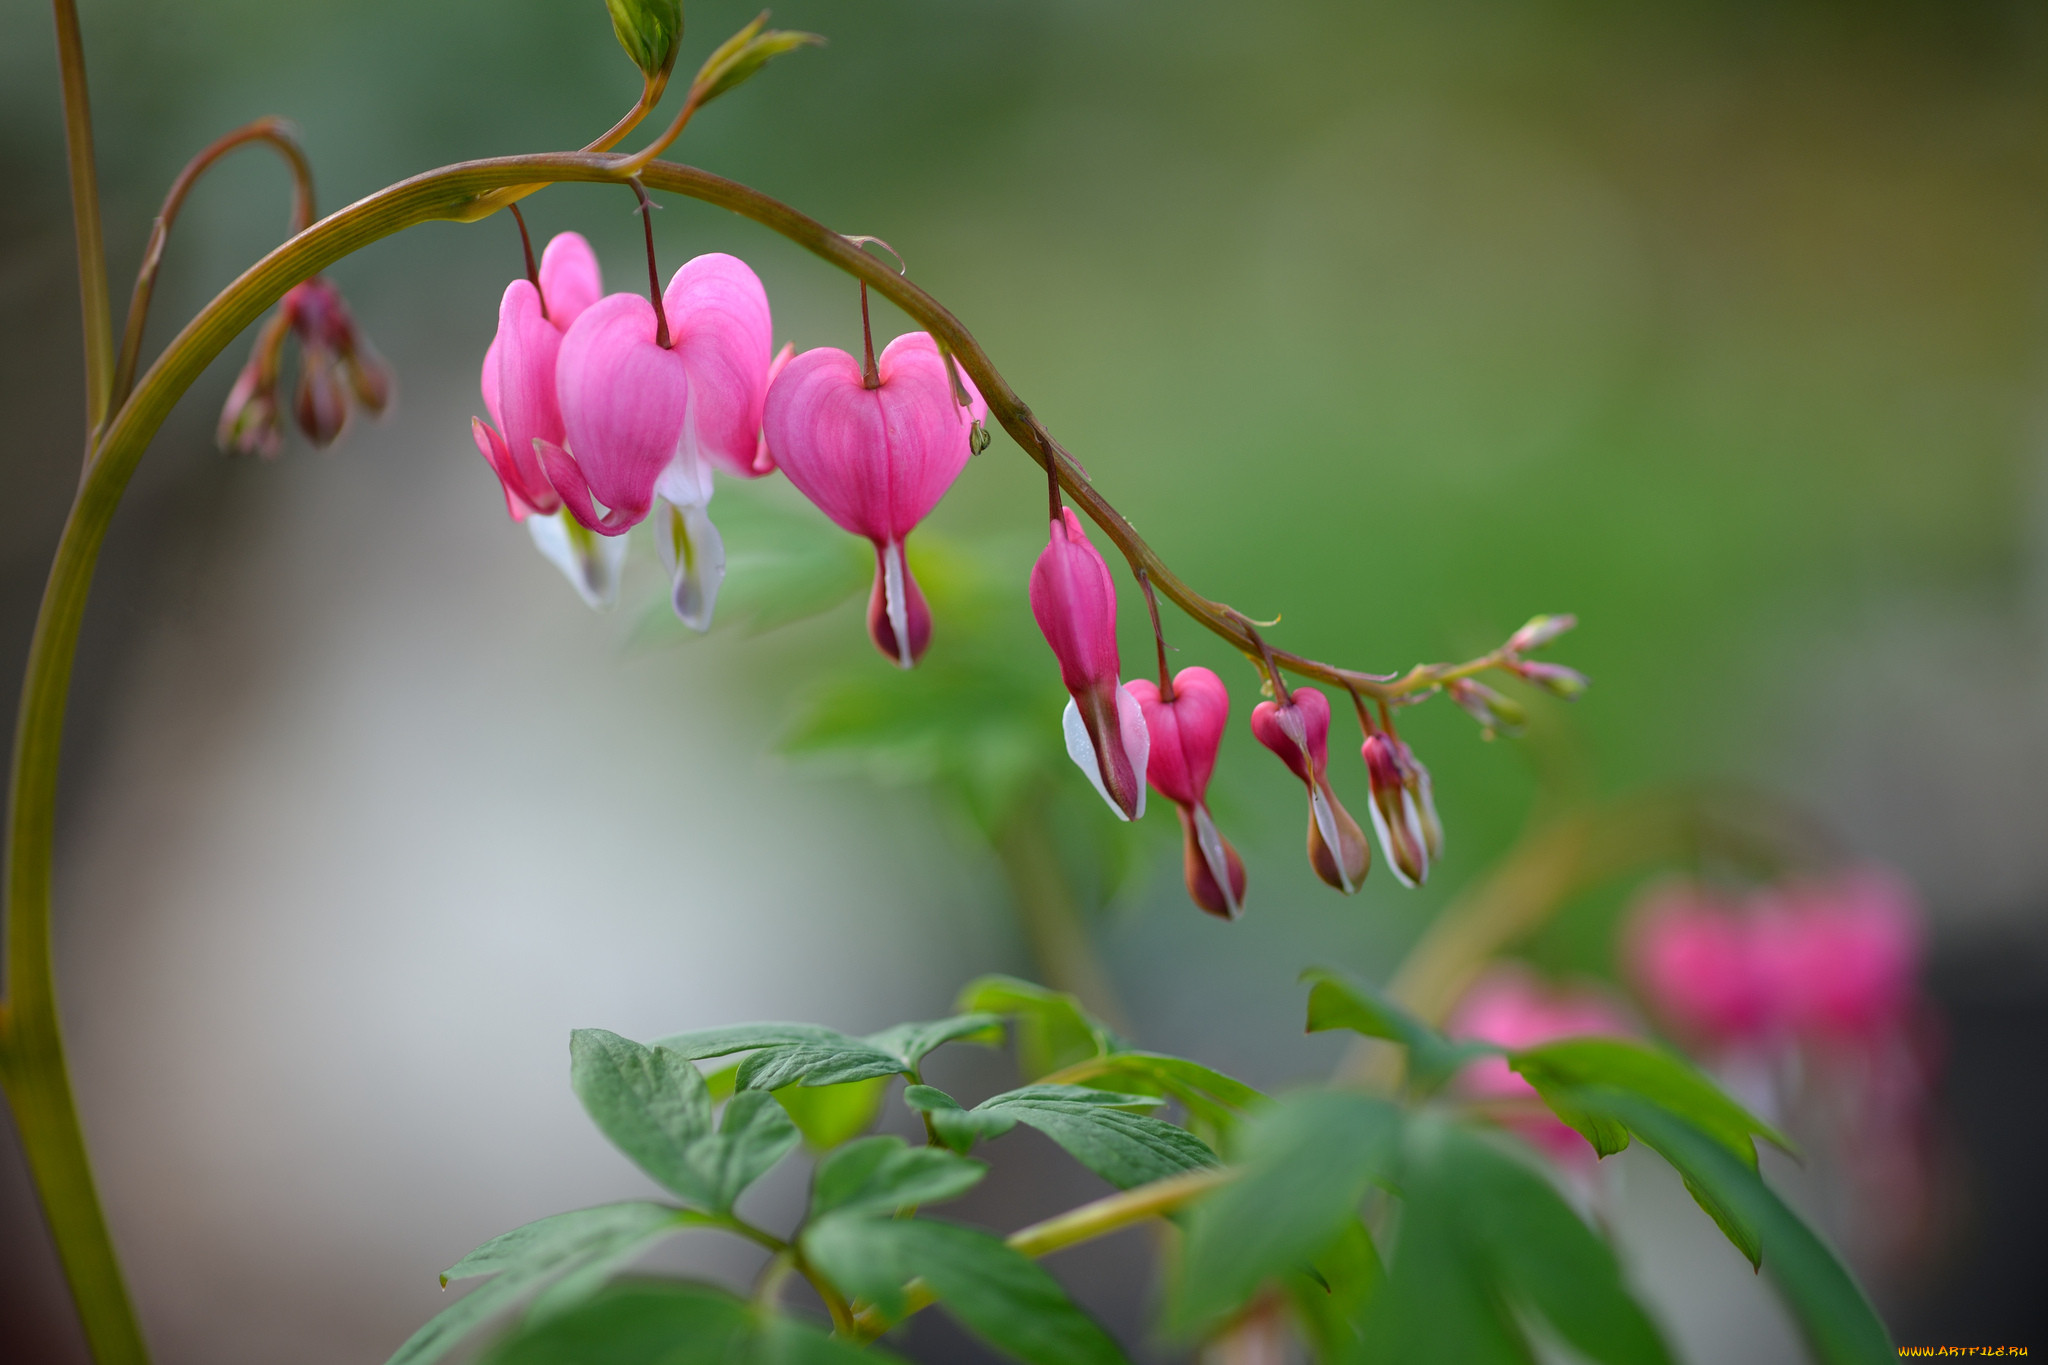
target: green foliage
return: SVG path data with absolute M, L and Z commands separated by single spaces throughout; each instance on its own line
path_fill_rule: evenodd
M 1251 1086 L 1191 1060 L 1150 1052 L 1114 1052 L 1083 1068 L 1073 1068 L 1074 1079 L 1085 1080 L 1098 1088 L 1171 1098 L 1180 1102 L 1187 1112 L 1191 1126 L 1219 1142 L 1232 1132 L 1241 1114 L 1267 1102 L 1265 1096 Z
M 832 1213 L 891 1214 L 924 1204 L 941 1202 L 961 1195 L 980 1181 L 986 1173 L 985 1165 L 934 1147 L 911 1148 L 899 1137 L 877 1136 L 856 1141 L 827 1156 L 819 1164 L 814 1175 L 810 1217 L 816 1219 Z
M 686 1282 L 650 1281 L 616 1285 L 567 1313 L 526 1328 L 500 1342 L 482 1358 L 483 1365 L 701 1365 L 843 1365 L 896 1359 L 887 1352 L 861 1349 L 786 1317 L 762 1313 L 714 1286 Z
M 866 1038 L 856 1038 L 817 1026 L 769 1023 L 697 1031 L 661 1039 L 656 1046 L 692 1060 L 748 1051 L 735 1073 L 736 1090 L 777 1090 L 789 1086 L 834 1086 L 900 1074 L 915 1078 L 921 1061 L 932 1050 L 949 1041 L 1000 1042 L 1002 1019 L 993 1014 L 969 1013 L 937 1021 L 897 1025 Z
M 1568 1106 L 1570 1088 L 1597 1083 L 1638 1094 L 1718 1140 L 1754 1170 L 1757 1164 L 1752 1136 L 1760 1136 L 1790 1153 L 1790 1141 L 1724 1094 L 1714 1082 L 1677 1056 L 1626 1039 L 1583 1037 L 1549 1043 L 1509 1054 L 1509 1064 L 1547 1097 L 1555 1092 Z M 1626 1146 L 1625 1130 L 1617 1143 L 1609 1132 L 1599 1139 L 1582 1127 L 1578 1130 L 1605 1156 Z M 1603 1115 L 1587 1112 L 1588 1124 L 1602 1125 Z
M 767 1093 L 740 1094 L 727 1104 L 722 1122 L 714 1130 L 710 1092 L 689 1057 L 665 1046 L 647 1047 L 603 1030 L 585 1029 L 571 1034 L 572 1086 L 601 1131 L 648 1175 L 687 1201 L 717 1212 L 727 1211 L 743 1190 L 796 1146 L 801 1137 L 788 1115 Z
M 1370 988 L 1323 969 L 1310 969 L 1301 979 L 1313 982 L 1308 1003 L 1307 1032 L 1341 1029 L 1400 1044 L 1407 1050 L 1409 1074 L 1417 1087 L 1428 1092 L 1449 1079 L 1458 1069 L 1479 1056 L 1500 1053 L 1500 1048 L 1477 1042 L 1452 1042 Z
M 1198 1336 L 1241 1309 L 1265 1282 L 1298 1276 L 1338 1243 L 1354 1254 L 1361 1204 L 1370 1187 L 1389 1178 L 1397 1155 L 1400 1114 L 1393 1104 L 1365 1095 L 1334 1091 L 1307 1091 L 1280 1101 L 1244 1124 L 1234 1153 L 1245 1174 L 1196 1206 L 1187 1217 L 1181 1274 L 1168 1307 L 1168 1325 L 1178 1336 Z M 1368 1284 L 1378 1263 L 1364 1264 L 1352 1253 L 1349 1263 Z
M 916 1278 L 964 1325 L 995 1347 L 1034 1365 L 1120 1365 L 1126 1358 L 1112 1338 L 1071 1300 L 1047 1272 L 999 1239 L 974 1229 L 926 1219 L 884 1219 L 841 1213 L 820 1220 L 804 1231 L 804 1254 L 847 1296 L 867 1300 L 887 1319 L 900 1318 L 907 1305 L 904 1286 Z
M 480 1276 L 495 1277 L 472 1290 L 420 1328 L 390 1359 L 389 1365 L 428 1365 L 443 1358 L 469 1332 L 550 1279 L 564 1284 L 594 1269 L 606 1273 L 659 1240 L 686 1227 L 707 1224 L 705 1217 L 651 1202 L 627 1202 L 554 1215 L 504 1233 L 479 1246 L 442 1275 L 442 1283 Z M 557 1296 L 554 1307 L 568 1306 L 570 1296 Z M 596 1283 L 584 1279 L 584 1293 L 596 1289 Z
M 750 78 L 775 57 L 804 46 L 823 45 L 825 39 L 813 33 L 762 29 L 767 16 L 766 11 L 714 51 L 704 62 L 693 83 L 693 97 L 699 105 L 707 104 Z
M 1014 1024 L 1019 1064 L 1027 1079 L 1036 1080 L 1071 1064 L 1119 1050 L 1120 1044 L 1108 1027 L 1088 1013 L 1074 996 L 1008 976 L 989 975 L 970 982 L 956 999 L 956 1009 L 991 1013 L 1010 1017 Z
M 806 1145 L 814 1151 L 826 1151 L 861 1134 L 872 1124 L 885 1097 L 889 1078 L 876 1077 L 832 1086 L 787 1086 L 772 1092 L 796 1124 Z M 726 1075 L 736 1080 L 736 1067 Z
M 1187 1130 L 1132 1111 L 1161 1103 L 1156 1097 L 1066 1085 L 1035 1084 L 995 1096 L 965 1111 L 950 1096 L 925 1085 L 905 1100 L 928 1115 L 942 1138 L 958 1150 L 966 1150 L 974 1139 L 999 1137 L 1020 1122 L 1044 1133 L 1095 1174 L 1123 1189 L 1216 1164 L 1215 1153 Z
M 684 27 L 681 0 L 605 0 L 615 34 L 621 46 L 646 78 L 651 81 L 664 79 L 675 61 Z

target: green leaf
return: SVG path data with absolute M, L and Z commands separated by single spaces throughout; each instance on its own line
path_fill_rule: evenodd
M 1354 1217 L 1335 1241 L 1318 1253 L 1311 1268 L 1282 1275 L 1281 1279 L 1294 1305 L 1301 1330 L 1317 1361 L 1349 1360 L 1357 1354 L 1359 1338 L 1358 1323 L 1387 1276 L 1366 1227 Z
M 669 1049 L 693 1061 L 770 1047 L 792 1045 L 838 1045 L 853 1042 L 845 1035 L 820 1025 L 780 1022 L 770 1022 L 728 1026 L 679 1034 L 655 1040 L 654 1046 Z
M 1159 1102 L 1151 1097 L 1062 1085 L 1033 1085 L 999 1095 L 976 1106 L 973 1113 L 1021 1122 L 1047 1135 L 1096 1175 L 1123 1189 L 1218 1164 L 1212 1149 L 1186 1130 L 1129 1110 Z
M 691 1202 L 710 1205 L 712 1193 L 688 1158 L 689 1148 L 712 1131 L 712 1105 L 707 1088 L 695 1067 L 683 1054 L 661 1046 L 649 1048 L 602 1029 L 581 1029 L 571 1033 L 572 1086 L 593 1121 L 609 1140 L 658 1183 Z
M 934 1147 L 910 1147 L 898 1136 L 876 1136 L 853 1142 L 821 1160 L 814 1175 L 810 1217 L 816 1219 L 832 1213 L 868 1213 L 893 1214 L 903 1209 L 955 1198 L 977 1184 L 986 1173 L 986 1166 Z
M 681 0 L 606 0 L 615 35 L 629 57 L 649 80 L 662 79 L 674 64 L 684 26 Z
M 1363 1325 L 1368 1348 L 1402 1362 L 1529 1362 L 1533 1357 L 1519 1314 L 1538 1318 L 1579 1356 L 1603 1365 L 1668 1365 L 1670 1357 L 1653 1323 L 1629 1293 L 1610 1247 L 1571 1210 L 1533 1159 L 1486 1133 L 1432 1117 L 1419 1117 L 1406 1124 L 1400 1176 L 1403 1204 L 1399 1245 L 1385 1289 L 1369 1305 Z
M 1869 1365 L 1897 1359 L 1889 1335 L 1859 1285 L 1821 1239 L 1781 1201 L 1751 1166 L 1729 1151 L 1726 1143 L 1641 1095 L 1609 1087 L 1586 1087 L 1578 1092 L 1580 1100 L 1618 1118 L 1683 1175 L 1697 1198 L 1703 1193 L 1730 1216 L 1752 1231 L 1761 1252 L 1762 1264 L 1797 1319 L 1815 1357 L 1825 1365 Z
M 764 1315 L 715 1286 L 681 1281 L 649 1281 L 616 1285 L 570 1311 L 542 1323 L 530 1324 L 494 1346 L 480 1365 L 848 1365 L 899 1360 L 887 1352 L 860 1349 L 786 1317 Z
M 1601 1037 L 1583 1037 L 1552 1042 L 1509 1054 L 1509 1066 L 1526 1076 L 1549 1101 L 1552 1092 L 1591 1084 L 1609 1086 L 1639 1095 L 1712 1136 L 1753 1169 L 1758 1165 L 1752 1136 L 1760 1136 L 1787 1151 L 1793 1151 L 1788 1139 L 1726 1095 L 1712 1080 L 1675 1055 L 1629 1040 Z M 1578 1127 L 1571 1116 L 1559 1110 L 1559 1117 Z
M 794 1122 L 773 1095 L 756 1090 L 736 1094 L 726 1107 L 718 1133 L 695 1142 L 685 1156 L 709 1193 L 705 1201 L 716 1212 L 727 1212 L 744 1190 L 781 1160 L 800 1142 L 801 1136 Z
M 542 1282 L 595 1265 L 616 1266 L 662 1238 L 688 1226 L 703 1226 L 709 1219 L 661 1204 L 639 1201 L 607 1205 L 547 1217 L 488 1240 L 441 1275 L 442 1282 L 487 1275 L 497 1277 L 467 1293 L 424 1325 L 391 1358 L 389 1365 L 424 1365 L 440 1359 L 473 1329 Z
M 765 12 L 714 51 L 705 61 L 693 83 L 692 96 L 701 107 L 747 80 L 771 59 L 802 46 L 823 45 L 825 40 L 817 34 L 776 30 L 761 31 L 767 16 Z
M 1019 1064 L 1027 1078 L 1035 1080 L 1073 1063 L 1119 1050 L 1119 1044 L 1111 1029 L 1088 1013 L 1071 994 L 1057 992 L 1017 978 L 992 974 L 968 983 L 956 1001 L 956 1008 L 964 1012 L 984 1012 L 1015 1017 Z
M 1415 1084 L 1426 1092 L 1441 1085 L 1463 1066 L 1479 1056 L 1497 1054 L 1502 1050 L 1493 1045 L 1474 1041 L 1453 1042 L 1373 990 L 1322 969 L 1310 969 L 1300 979 L 1313 982 L 1308 1003 L 1306 1030 L 1310 1033 L 1340 1028 L 1402 1045 L 1408 1052 L 1408 1069 Z
M 868 1300 L 888 1319 L 900 1316 L 905 1306 L 903 1286 L 920 1277 L 946 1309 L 987 1343 L 1033 1365 L 1119 1365 L 1126 1357 L 1111 1337 L 1073 1302 L 1045 1270 L 994 1236 L 971 1228 L 925 1219 L 879 1219 L 843 1214 L 814 1222 L 803 1234 L 804 1256 L 847 1296 Z
M 1244 1174 L 1194 1205 L 1188 1213 L 1180 1276 L 1166 1314 L 1171 1330 L 1182 1336 L 1200 1336 L 1242 1307 L 1265 1282 L 1317 1262 L 1318 1256 L 1358 1226 L 1360 1204 L 1370 1187 L 1391 1175 L 1402 1123 L 1396 1106 L 1364 1094 L 1316 1089 L 1282 1100 L 1249 1120 L 1240 1128 L 1238 1153 Z
M 1134 1051 L 1113 1053 L 1086 1066 L 1086 1074 L 1073 1076 L 1101 1088 L 1170 1097 L 1182 1103 L 1191 1119 L 1206 1125 L 1218 1135 L 1229 1133 L 1242 1113 L 1268 1101 L 1263 1094 L 1238 1080 L 1189 1060 L 1161 1054 Z
M 737 1080 L 739 1090 L 773 1090 L 796 1084 L 811 1086 L 835 1085 L 897 1074 L 905 1068 L 900 1057 L 852 1038 L 834 1044 L 809 1044 L 766 1048 L 749 1055 L 740 1065 Z
M 962 1154 L 969 1152 L 977 1140 L 998 1137 L 1010 1131 L 1018 1121 L 1012 1116 L 963 1109 L 953 1097 L 938 1089 L 925 1085 L 910 1085 L 905 1088 L 903 1098 L 908 1106 L 923 1113 L 929 1120 L 935 1133 L 950 1149 Z
M 788 1086 L 772 1092 L 799 1128 L 807 1145 L 818 1152 L 834 1148 L 865 1131 L 877 1114 L 888 1089 L 888 1077 L 878 1077 L 824 1087 Z
M 1003 1039 L 1003 1018 L 999 1014 L 972 1012 L 936 1021 L 900 1024 L 869 1036 L 865 1041 L 900 1058 L 906 1071 L 916 1069 L 926 1055 L 947 1042 L 962 1041 L 991 1046 L 999 1046 Z

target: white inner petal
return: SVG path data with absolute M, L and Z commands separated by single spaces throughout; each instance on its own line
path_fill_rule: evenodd
M 1074 701 L 1070 697 L 1062 714 L 1062 727 L 1069 757 L 1078 766 L 1120 821 L 1130 819 L 1117 804 L 1107 789 L 1091 738 Z
M 538 550 L 565 575 L 580 597 L 594 609 L 608 610 L 617 604 L 622 567 L 628 550 L 625 536 L 605 537 L 580 526 L 565 510 L 548 515 L 532 514 L 524 522 Z
M 1205 805 L 1196 805 L 1192 817 L 1197 843 L 1213 880 L 1221 890 L 1232 918 L 1236 918 L 1242 911 L 1229 871 L 1228 859 L 1222 839 Z
M 1316 825 L 1337 869 L 1343 891 L 1348 894 L 1355 890 L 1346 867 L 1334 810 L 1320 784 L 1311 784 L 1311 811 Z
M 905 595 L 905 568 L 903 545 L 892 540 L 886 546 L 883 554 L 885 609 L 897 645 L 899 665 L 906 669 L 911 668 L 915 662 L 909 633 Z

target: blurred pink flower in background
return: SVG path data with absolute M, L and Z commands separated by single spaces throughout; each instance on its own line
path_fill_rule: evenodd
M 1521 967 L 1503 964 L 1491 968 L 1468 989 L 1447 1021 L 1446 1032 L 1455 1039 L 1476 1039 L 1509 1048 L 1522 1048 L 1562 1038 L 1584 1036 L 1634 1036 L 1640 1032 L 1622 1005 L 1594 987 L 1549 986 Z M 1526 1102 L 1527 1111 L 1503 1115 L 1503 1124 L 1561 1163 L 1588 1169 L 1597 1158 L 1593 1148 L 1579 1134 L 1543 1109 L 1533 1086 L 1499 1057 L 1486 1057 L 1462 1069 L 1455 1085 L 1465 1095 L 1484 1101 Z

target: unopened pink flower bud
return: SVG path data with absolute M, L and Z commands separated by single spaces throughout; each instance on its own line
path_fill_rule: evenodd
M 348 391 L 336 357 L 324 345 L 310 344 L 301 346 L 298 379 L 294 400 L 294 416 L 301 431 L 314 446 L 323 447 L 333 442 L 343 431 L 348 415 Z
M 1256 739 L 1281 758 L 1307 788 L 1310 806 L 1307 843 L 1310 863 L 1324 883 L 1347 894 L 1358 891 L 1370 867 L 1370 850 L 1363 832 L 1338 800 L 1326 779 L 1327 745 L 1330 711 L 1327 699 L 1314 688 L 1294 688 L 1287 703 L 1265 701 L 1256 706 L 1250 719 Z
M 1391 735 L 1378 731 L 1366 737 L 1361 752 L 1368 771 L 1371 791 L 1371 817 L 1383 851 L 1398 880 L 1410 888 L 1425 882 L 1431 863 L 1442 854 L 1442 828 L 1435 811 L 1430 776 L 1405 743 Z
M 1571 668 L 1551 663 L 1521 661 L 1510 665 L 1518 675 L 1565 700 L 1575 700 L 1586 691 L 1590 684 L 1585 675 Z
M 224 405 L 217 433 L 218 444 L 232 453 L 275 457 L 282 445 L 283 419 L 278 392 L 283 346 L 290 333 L 289 322 L 281 311 L 268 319 L 260 329 L 250 357 L 235 382 Z
M 1571 614 L 1539 615 L 1534 617 L 1510 637 L 1505 648 L 1512 653 L 1521 653 L 1540 649 L 1574 628 L 1578 624 L 1576 616 Z
M 1498 734 L 1519 734 L 1527 720 L 1526 713 L 1520 705 L 1494 689 L 1471 679 L 1455 679 L 1446 686 L 1453 701 L 1481 724 L 1485 738 L 1492 739 Z
M 1142 710 L 1150 745 L 1146 771 L 1150 785 L 1177 806 L 1184 834 L 1184 878 L 1191 897 L 1206 913 L 1233 920 L 1241 914 L 1246 882 L 1242 859 L 1216 828 L 1206 804 L 1206 792 L 1229 713 L 1229 692 L 1214 672 L 1193 665 L 1172 677 L 1172 697 L 1163 699 L 1158 685 L 1140 678 L 1123 685 Z
M 1071 697 L 1062 718 L 1068 752 L 1120 819 L 1131 820 L 1143 816 L 1150 741 L 1144 714 L 1137 700 L 1119 684 L 1115 627 L 1116 591 L 1107 566 L 1088 538 L 1072 509 L 1062 507 L 1060 520 L 1051 522 L 1049 545 L 1037 560 L 1030 577 L 1029 595 L 1033 615 L 1060 665 L 1062 680 Z

